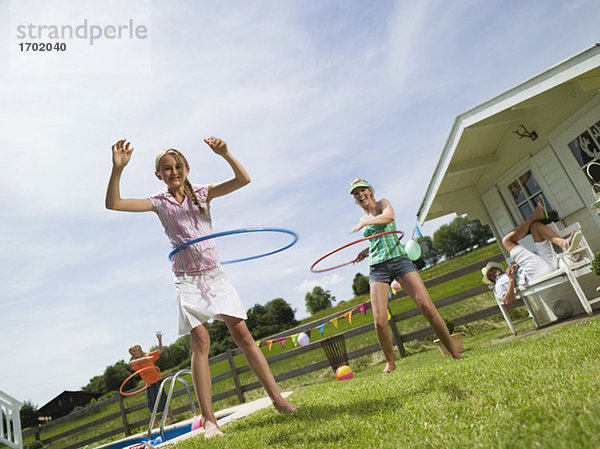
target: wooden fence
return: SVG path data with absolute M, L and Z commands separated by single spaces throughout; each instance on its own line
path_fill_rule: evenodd
M 52 444 L 62 439 L 94 428 L 117 419 L 119 423 L 112 430 L 103 432 L 69 445 L 60 445 L 61 449 L 75 449 L 119 435 L 123 437 L 130 435 L 133 429 L 148 425 L 149 418 L 132 422 L 128 421 L 128 415 L 147 407 L 146 402 L 127 408 L 122 396 L 118 395 L 33 429 L 27 429 L 23 434 L 24 438 L 35 434 L 35 439 L 45 444 Z M 248 365 L 236 366 L 234 356 L 241 354 L 241 349 L 237 348 L 211 358 L 208 362 L 212 365 L 228 360 L 230 370 L 212 378 L 213 385 L 231 378 L 235 388 L 213 395 L 213 403 L 234 396 L 240 404 L 245 401 L 245 393 L 263 386 L 257 381 L 242 385 L 239 375 L 251 371 Z M 415 308 L 391 316 L 389 323 L 396 346 L 403 358 L 406 354 L 404 344 L 411 341 L 421 339 L 434 333 L 430 326 L 403 335 L 398 331 L 397 323 L 420 314 L 419 309 Z M 119 411 L 102 417 L 86 424 L 47 438 L 41 438 L 41 434 L 62 423 L 88 415 L 117 402 L 119 406 Z M 488 262 L 493 261 L 499 262 L 505 260 L 501 253 L 459 269 L 425 281 L 425 286 L 429 288 L 479 270 Z M 438 309 L 489 291 L 489 287 L 483 284 L 433 302 Z M 280 333 L 268 338 L 274 340 L 307 331 L 329 322 L 334 318 L 352 310 L 353 306 L 346 310 Z M 306 366 L 275 375 L 275 379 L 279 382 L 329 367 L 329 362 L 325 359 Z M 321 348 L 320 341 L 315 342 L 270 357 L 266 360 L 271 365 Z M 454 319 L 455 326 L 459 326 L 501 313 L 499 308 L 494 305 Z M 349 360 L 365 356 L 380 350 L 379 344 L 374 344 L 348 353 Z M 343 333 L 346 340 L 374 330 L 372 322 L 352 329 Z M 192 410 L 189 404 L 172 410 L 175 415 Z M 184 388 L 174 391 L 173 398 L 187 394 Z M 402 291 L 392 296 L 392 300 L 405 297 L 406 293 Z M 522 306 L 522 301 L 518 301 L 511 308 Z M 370 309 L 370 303 L 366 303 L 366 308 Z

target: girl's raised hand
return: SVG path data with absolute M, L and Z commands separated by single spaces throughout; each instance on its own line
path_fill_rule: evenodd
M 225 141 L 219 138 L 212 136 L 208 137 L 210 138 L 206 138 L 205 137 L 204 142 L 208 144 L 211 149 L 217 154 L 222 156 L 226 154 L 228 151 L 227 145 Z
M 118 168 L 122 168 L 126 166 L 129 162 L 131 158 L 132 153 L 134 149 L 133 147 L 130 148 L 131 143 L 126 141 L 126 139 L 117 141 L 112 147 L 113 159 L 113 165 Z

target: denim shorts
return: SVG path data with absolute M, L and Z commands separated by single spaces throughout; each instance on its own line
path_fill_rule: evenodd
M 396 257 L 380 263 L 375 264 L 370 266 L 369 282 L 382 282 L 390 284 L 395 279 L 399 279 L 410 272 L 417 271 L 415 266 L 406 255 Z

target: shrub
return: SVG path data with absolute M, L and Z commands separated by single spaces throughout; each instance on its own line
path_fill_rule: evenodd
M 452 319 L 444 319 L 444 321 L 448 329 L 450 334 L 453 334 L 454 332 L 455 327 L 454 322 Z
M 600 251 L 599 251 L 597 252 L 596 253 L 594 259 L 592 262 L 591 267 L 592 272 L 597 275 L 600 276 Z
M 369 282 L 369 277 L 365 276 L 360 273 L 357 273 L 354 278 L 352 285 L 353 292 L 356 296 L 358 295 L 365 294 L 369 293 L 370 289 Z

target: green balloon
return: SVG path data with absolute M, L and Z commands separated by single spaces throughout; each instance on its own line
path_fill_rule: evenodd
M 405 246 L 405 250 L 409 259 L 413 261 L 419 259 L 421 255 L 422 252 L 420 247 L 418 243 L 413 239 L 410 239 Z

